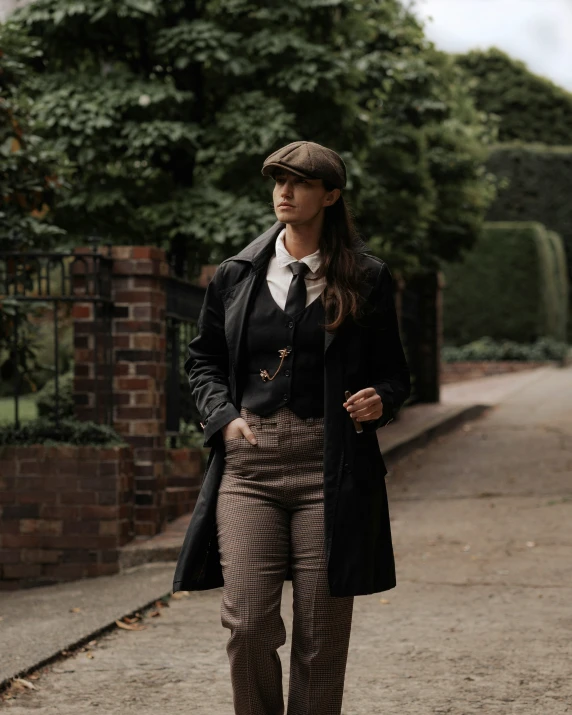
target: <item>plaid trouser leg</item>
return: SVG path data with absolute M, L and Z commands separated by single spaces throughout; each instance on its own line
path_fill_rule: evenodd
M 235 713 L 239 715 L 283 715 L 282 671 L 277 649 L 286 641 L 285 627 L 279 611 L 282 589 L 290 557 L 293 571 L 294 621 L 288 706 L 288 715 L 336 715 L 340 713 L 354 597 L 337 598 L 329 595 L 323 542 L 323 418 L 303 420 L 286 407 L 263 419 L 243 407 L 240 412 L 257 437 L 258 445 L 254 446 L 242 437 L 227 440 L 226 464 L 217 501 L 217 527 L 224 583 L 221 611 L 222 624 L 232 632 L 226 645 L 230 663 Z

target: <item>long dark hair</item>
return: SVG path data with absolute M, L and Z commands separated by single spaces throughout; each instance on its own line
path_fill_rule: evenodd
M 361 314 L 363 299 L 359 292 L 360 278 L 357 256 L 358 249 L 363 249 L 366 245 L 357 230 L 351 209 L 341 193 L 334 205 L 326 207 L 322 232 L 319 245 L 322 262 L 315 279 L 326 277 L 327 285 L 321 296 L 326 312 L 326 318 L 331 320 L 324 325 L 326 330 L 335 331 L 349 314 L 355 319 Z M 336 187 L 323 179 L 324 188 L 329 191 Z

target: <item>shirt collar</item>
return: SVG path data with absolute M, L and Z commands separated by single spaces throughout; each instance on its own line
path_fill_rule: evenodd
M 278 265 L 284 267 L 298 260 L 290 254 L 285 247 L 284 240 L 286 229 L 285 227 L 278 235 L 276 239 L 276 256 Z M 316 272 L 321 264 L 321 254 L 319 249 L 315 251 L 315 252 L 300 259 L 300 261 L 306 263 L 312 273 Z

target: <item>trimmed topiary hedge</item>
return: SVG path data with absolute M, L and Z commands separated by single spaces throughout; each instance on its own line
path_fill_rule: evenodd
M 100 446 L 104 447 L 124 444 L 124 440 L 109 426 L 97 424 L 93 422 L 79 422 L 67 419 L 61 420 L 58 426 L 48 419 L 41 418 L 24 423 L 17 428 L 12 423 L 0 425 L 0 445 L 64 444 Z
M 507 144 L 494 147 L 490 154 L 486 167 L 493 173 L 502 179 L 507 180 L 508 186 L 499 191 L 497 198 L 490 208 L 487 217 L 488 221 L 539 221 L 549 229 L 558 233 L 562 238 L 568 269 L 567 284 L 572 285 L 572 205 L 570 188 L 572 173 L 572 147 L 551 147 L 544 145 Z M 572 294 L 568 296 L 568 313 L 572 315 Z M 568 340 L 572 342 L 572 320 L 568 326 Z M 560 274 L 557 280 L 562 284 L 564 277 Z
M 553 145 L 572 145 L 572 94 L 545 78 L 533 74 L 523 62 L 514 59 L 496 48 L 485 51 L 473 51 L 455 57 L 456 63 L 475 81 L 472 95 L 479 109 L 499 116 L 499 141 L 542 142 Z
M 566 338 L 567 300 L 568 289 L 566 271 L 563 261 L 562 241 L 558 235 L 548 231 L 539 223 L 528 222 L 486 223 L 475 247 L 467 254 L 462 262 L 442 265 L 446 283 L 443 295 L 444 340 L 446 344 L 461 345 L 487 335 L 497 340 L 509 339 L 522 343 L 531 343 L 541 337 L 548 336 L 563 342 Z

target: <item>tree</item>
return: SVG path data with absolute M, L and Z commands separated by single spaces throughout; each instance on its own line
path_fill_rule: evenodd
M 0 152 L 2 167 L 0 171 L 0 251 L 33 245 L 37 247 L 48 245 L 54 238 L 63 234 L 62 230 L 53 225 L 45 217 L 53 204 L 59 184 L 63 179 L 63 171 L 59 183 L 55 176 L 55 170 L 58 160 L 54 153 L 45 147 L 40 137 L 29 129 L 30 98 L 20 89 L 28 74 L 27 63 L 40 55 L 40 51 L 37 40 L 31 43 L 22 33 L 9 26 L 0 26 Z
M 259 173 L 264 157 L 280 145 L 298 139 L 309 139 L 334 147 L 346 161 L 349 177 L 348 194 L 366 238 L 371 238 L 372 247 L 400 267 L 430 266 L 436 256 L 452 257 L 472 241 L 491 193 L 489 178 L 482 169 L 481 144 L 487 137 L 483 117 L 475 112 L 449 60 L 424 39 L 422 25 L 395 0 L 374 0 L 364 5 L 353 0 L 292 0 L 288 3 L 265 5 L 244 0 L 135 0 L 129 4 L 106 0 L 39 0 L 14 14 L 12 22 L 39 41 L 44 55 L 35 60 L 33 122 L 48 145 L 64 152 L 74 168 L 70 191 L 58 204 L 54 220 L 66 231 L 80 235 L 93 229 L 117 242 L 154 243 L 194 257 L 197 263 L 219 261 L 248 242 L 274 219 L 269 188 Z

